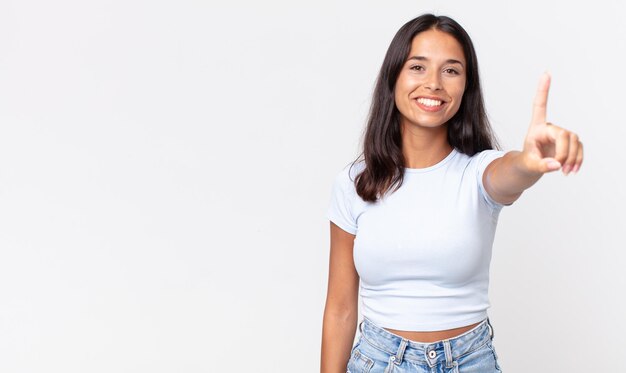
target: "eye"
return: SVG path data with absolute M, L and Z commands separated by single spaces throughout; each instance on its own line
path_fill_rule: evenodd
M 423 71 L 424 69 L 424 67 L 420 65 L 413 65 L 415 66 L 411 66 L 410 69 L 416 71 Z
M 450 68 L 446 68 L 448 69 L 444 69 L 444 73 L 455 75 L 459 75 L 460 74 L 456 69 Z

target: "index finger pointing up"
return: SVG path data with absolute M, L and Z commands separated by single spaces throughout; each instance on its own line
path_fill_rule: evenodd
M 546 72 L 541 76 L 537 92 L 535 97 L 533 106 L 532 123 L 535 124 L 544 124 L 546 121 L 546 116 L 548 95 L 550 84 L 550 75 Z

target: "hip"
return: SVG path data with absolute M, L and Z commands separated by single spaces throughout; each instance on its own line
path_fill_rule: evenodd
M 417 342 L 395 334 L 375 324 L 370 320 L 366 318 L 359 325 L 359 337 L 352 349 L 347 371 L 350 373 L 435 372 L 456 373 L 460 371 L 464 373 L 482 373 L 501 372 L 493 342 L 493 329 L 487 318 L 470 329 L 455 337 L 432 342 Z

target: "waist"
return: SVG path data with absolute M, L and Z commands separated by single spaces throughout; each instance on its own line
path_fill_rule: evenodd
M 405 355 L 414 360 L 421 360 L 428 351 L 435 350 L 439 353 L 444 351 L 446 343 L 453 350 L 455 354 L 461 355 L 476 348 L 492 338 L 493 333 L 488 318 L 482 321 L 459 329 L 470 328 L 453 337 L 431 342 L 426 341 L 422 342 L 416 341 L 410 339 L 391 332 L 386 329 L 375 324 L 370 319 L 364 318 L 359 327 L 361 335 L 367 342 L 392 355 L 396 353 L 401 345 L 405 345 Z
M 391 333 L 415 342 L 429 343 L 457 337 L 481 324 L 481 322 L 477 322 L 467 326 L 452 329 L 437 331 L 429 331 L 425 332 L 413 331 L 408 331 L 385 328 L 383 328 Z

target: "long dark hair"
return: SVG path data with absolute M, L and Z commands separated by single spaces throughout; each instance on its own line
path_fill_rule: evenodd
M 395 104 L 394 91 L 398 76 L 408 57 L 413 39 L 418 33 L 432 29 L 443 31 L 454 37 L 462 46 L 467 64 L 466 73 L 466 85 L 459 110 L 448 122 L 447 138 L 449 143 L 460 152 L 471 156 L 481 151 L 499 146 L 489 123 L 485 110 L 479 78 L 477 59 L 473 44 L 467 32 L 455 21 L 449 17 L 424 14 L 408 22 L 400 28 L 394 37 L 387 51 L 376 82 L 363 141 L 363 151 L 352 164 L 365 160 L 365 167 L 355 180 L 356 192 L 365 201 L 374 202 L 394 187 L 393 192 L 401 186 L 404 178 L 405 159 L 402 150 L 402 141 L 398 109 Z

